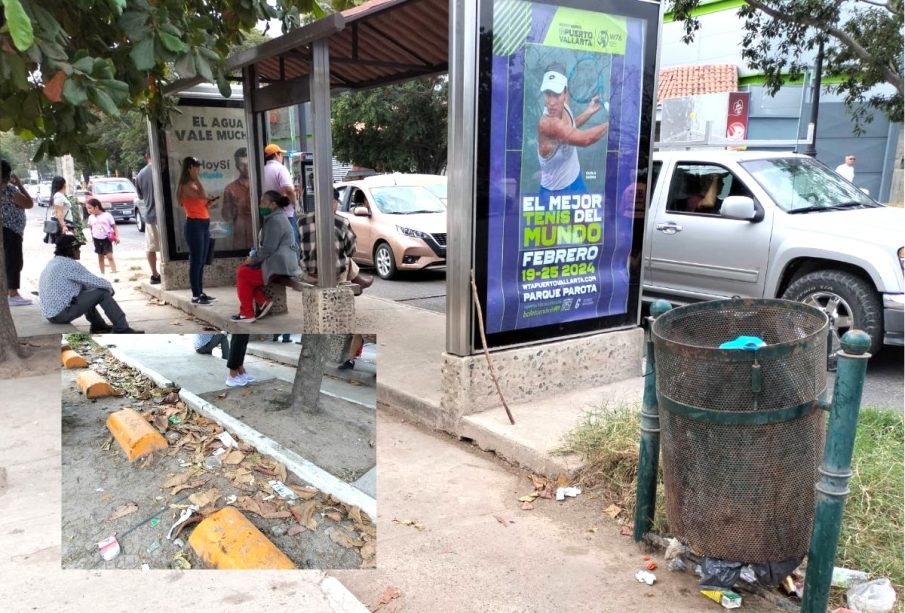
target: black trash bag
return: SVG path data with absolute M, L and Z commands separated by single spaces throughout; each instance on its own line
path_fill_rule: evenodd
M 744 564 L 740 562 L 722 560 L 714 558 L 706 557 L 701 561 L 701 579 L 698 586 L 731 589 L 738 580 L 740 576 L 741 570 Z
M 757 583 L 766 587 L 776 587 L 801 564 L 803 557 L 781 561 L 777 561 L 759 564 L 750 564 L 753 570 L 757 579 Z

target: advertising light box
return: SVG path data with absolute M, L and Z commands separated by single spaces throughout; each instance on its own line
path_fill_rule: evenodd
M 637 324 L 640 288 L 640 265 L 654 100 L 653 92 L 659 12 L 659 3 L 579 1 L 545 3 L 520 0 L 485 0 L 480 7 L 477 193 L 475 223 L 475 270 L 484 310 L 488 345 L 500 346 Z

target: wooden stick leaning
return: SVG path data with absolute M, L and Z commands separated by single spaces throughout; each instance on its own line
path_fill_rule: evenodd
M 492 379 L 496 387 L 499 396 L 511 424 L 515 426 L 515 421 L 510 409 L 505 399 L 499 383 L 496 374 L 487 346 L 483 320 L 483 316 L 481 304 L 478 295 L 474 271 L 473 268 L 470 272 L 471 287 L 473 299 L 477 310 L 479 329 L 482 346 Z

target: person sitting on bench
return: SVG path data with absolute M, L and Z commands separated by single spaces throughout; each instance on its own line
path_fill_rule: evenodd
M 360 272 L 358 265 L 351 259 L 356 249 L 356 236 L 349 221 L 344 217 L 336 213 L 339 207 L 339 191 L 334 188 L 333 193 L 334 219 L 334 239 L 337 257 L 336 263 L 337 283 L 350 282 L 356 284 L 363 288 L 369 287 L 373 282 L 373 277 Z M 305 278 L 312 283 L 317 283 L 316 225 L 314 212 L 308 212 L 301 216 L 299 223 L 301 234 L 301 247 L 302 257 L 301 262 Z
M 286 196 L 272 190 L 267 192 L 260 198 L 259 209 L 262 221 L 260 247 L 248 256 L 246 260 L 237 270 L 237 292 L 240 304 L 240 313 L 231 317 L 236 322 L 251 323 L 267 314 L 271 308 L 273 303 L 264 290 L 266 283 L 272 282 L 290 286 L 296 289 L 301 289 L 301 283 L 295 278 L 300 272 L 298 264 L 299 252 L 289 218 L 281 211 L 291 203 Z M 280 214 L 272 214 L 277 210 Z

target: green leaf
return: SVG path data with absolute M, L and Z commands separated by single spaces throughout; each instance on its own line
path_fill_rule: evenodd
M 74 79 L 67 79 L 63 88 L 63 97 L 68 103 L 74 106 L 80 105 L 88 99 L 87 94 L 83 85 Z
M 35 139 L 35 134 L 31 130 L 23 129 L 16 134 L 22 139 L 27 141 Z
M 90 93 L 91 100 L 108 115 L 116 116 L 119 115 L 119 110 L 111 97 L 104 91 L 98 88 L 94 88 Z
M 94 58 L 89 56 L 85 56 L 75 61 L 72 65 L 73 69 L 88 75 L 92 73 L 94 65 Z
M 216 84 L 218 88 L 221 95 L 225 98 L 229 98 L 232 92 L 230 84 L 226 78 L 221 74 L 216 75 Z
M 37 45 L 46 58 L 61 61 L 68 61 L 69 58 L 62 46 L 53 41 L 39 39 Z
M 5 15 L 15 47 L 21 52 L 31 47 L 34 42 L 34 33 L 31 22 L 20 1 L 21 0 L 1 0 L 5 10 Z
M 22 59 L 22 57 L 16 54 L 4 54 L 9 65 L 11 76 L 11 80 L 16 89 L 22 90 L 26 90 L 30 88 L 27 78 L 27 74 L 26 67 Z
M 175 69 L 180 78 L 189 78 L 193 77 L 197 74 L 195 68 L 194 61 L 194 57 L 192 53 L 187 53 L 179 58 L 175 63 Z
M 180 53 L 185 51 L 186 47 L 180 39 L 162 30 L 158 32 L 158 36 L 164 48 L 175 53 Z
M 195 67 L 198 74 L 208 82 L 213 82 L 214 80 L 212 71 L 209 63 L 206 58 L 196 51 L 195 56 Z
M 110 0 L 110 2 L 117 14 L 121 14 L 126 6 L 126 0 Z
M 135 45 L 130 53 L 130 56 L 136 68 L 143 71 L 149 71 L 156 65 L 156 59 L 154 47 L 154 37 L 148 37 Z
M 97 58 L 94 62 L 91 73 L 94 78 L 99 79 L 114 79 L 114 71 L 111 61 Z
M 118 23 L 120 27 L 129 38 L 134 41 L 140 40 L 147 37 L 148 31 L 146 25 L 149 16 L 148 13 L 136 11 L 125 11 L 119 19 Z

